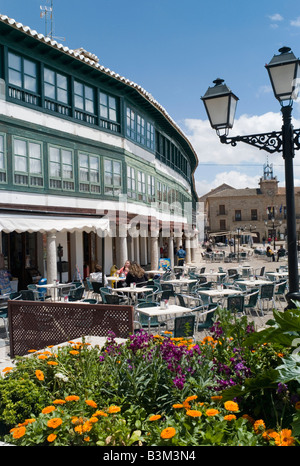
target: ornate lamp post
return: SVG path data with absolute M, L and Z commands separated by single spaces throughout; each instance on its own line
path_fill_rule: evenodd
M 282 221 L 279 221 L 277 225 L 275 222 L 275 220 L 273 216 L 270 221 L 272 224 L 272 229 L 273 245 L 274 251 L 275 253 L 276 245 L 276 228 L 277 228 L 282 225 Z M 268 222 L 266 219 L 265 224 L 267 228 L 268 226 Z
M 286 208 L 287 224 L 288 258 L 289 290 L 287 297 L 289 303 L 287 307 L 294 307 L 291 300 L 300 300 L 298 269 L 296 223 L 294 191 L 294 180 L 293 165 L 294 151 L 300 149 L 300 129 L 294 130 L 291 121 L 292 105 L 298 94 L 300 70 L 300 60 L 292 53 L 290 48 L 284 47 L 279 49 L 280 55 L 274 55 L 267 67 L 275 97 L 280 102 L 283 121 L 282 131 L 259 134 L 240 136 L 228 138 L 229 129 L 233 127 L 234 117 L 238 99 L 224 83 L 224 81 L 218 78 L 214 81 L 215 87 L 209 87 L 202 99 L 206 109 L 211 126 L 215 129 L 222 143 L 236 146 L 238 142 L 243 142 L 264 150 L 270 153 L 281 152 L 285 163 Z

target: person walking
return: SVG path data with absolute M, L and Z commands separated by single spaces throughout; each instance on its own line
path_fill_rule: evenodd
M 178 259 L 178 266 L 183 266 L 184 264 L 186 255 L 186 251 L 183 249 L 181 245 L 180 245 L 178 250 L 176 254 Z

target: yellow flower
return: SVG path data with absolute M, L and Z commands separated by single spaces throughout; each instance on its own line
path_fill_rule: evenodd
M 79 400 L 79 396 L 73 395 L 69 395 L 71 396 L 68 396 L 64 399 L 67 401 L 77 401 Z
M 52 412 L 56 409 L 55 406 L 49 406 L 45 407 L 42 411 L 42 414 L 48 414 Z
M 293 445 L 295 441 L 294 437 L 292 437 L 292 431 L 289 429 L 283 429 L 282 431 L 278 433 L 278 437 L 275 438 L 275 444 L 279 446 L 289 446 Z
M 176 432 L 175 428 L 171 427 L 166 427 L 161 433 L 161 438 L 165 439 L 169 439 L 175 436 Z
M 117 413 L 121 411 L 121 408 L 117 406 L 113 405 L 109 407 L 108 412 L 111 413 Z
M 4 372 L 8 372 L 12 370 L 14 368 L 12 367 L 6 367 L 1 371 Z
M 219 412 L 217 409 L 212 408 L 207 410 L 206 411 L 206 415 L 209 416 L 214 416 L 220 413 Z
M 85 400 L 85 401 L 88 406 L 94 407 L 92 408 L 97 408 L 97 403 L 92 400 Z
M 226 410 L 235 412 L 239 411 L 239 407 L 237 403 L 232 401 L 228 401 L 224 403 L 224 406 Z
M 197 399 L 197 395 L 192 395 L 194 396 L 190 396 L 185 399 L 185 402 L 187 402 Z
M 18 439 L 24 436 L 26 432 L 26 428 L 23 426 L 19 427 L 18 427 L 11 430 L 14 439 Z
M 99 410 L 97 410 L 94 414 L 94 416 L 102 416 L 106 417 L 109 415 L 103 411 Z
M 200 411 L 196 410 L 187 410 L 186 413 L 188 416 L 193 417 L 201 417 L 202 415 L 202 413 Z
M 149 417 L 149 421 L 155 421 L 161 419 L 161 415 L 153 415 Z
M 258 434 L 263 432 L 264 430 L 265 432 L 265 425 L 264 421 L 260 419 L 261 420 L 258 420 L 254 422 L 254 427 L 253 425 L 255 433 L 257 433 Z
M 236 416 L 234 414 L 230 414 L 225 416 L 224 415 L 224 420 L 230 421 L 236 419 Z
M 54 429 L 58 427 L 62 424 L 62 419 L 60 418 L 53 418 L 51 419 L 47 422 L 47 426 L 51 428 L 55 428 Z
M 52 433 L 53 434 L 51 434 L 47 437 L 47 441 L 50 443 L 54 441 L 57 437 L 57 435 Z
M 41 370 L 37 370 L 36 369 L 35 374 L 38 380 L 43 381 L 44 379 L 44 375 L 42 371 Z

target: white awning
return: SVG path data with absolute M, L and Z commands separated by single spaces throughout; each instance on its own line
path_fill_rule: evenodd
M 65 217 L 34 215 L 12 215 L 0 214 L 0 231 L 7 233 L 15 231 L 18 233 L 27 232 L 39 232 L 43 233 L 50 232 L 69 232 L 80 231 L 100 233 L 109 230 L 109 219 L 82 217 Z

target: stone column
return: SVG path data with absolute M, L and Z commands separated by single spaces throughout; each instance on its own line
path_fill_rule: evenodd
M 151 268 L 152 270 L 156 270 L 158 267 L 159 256 L 159 252 L 158 235 L 154 236 L 151 236 Z
M 140 239 L 140 262 L 141 266 L 143 266 L 147 265 L 148 261 L 147 256 L 147 239 L 145 236 L 141 236 Z
M 191 254 L 190 237 L 190 233 L 185 233 L 185 242 L 186 258 L 185 262 L 188 263 L 192 262 L 191 261 Z
M 170 231 L 170 235 L 168 239 L 168 246 L 169 256 L 171 264 L 171 268 L 173 268 L 175 264 L 174 259 L 174 240 L 173 235 Z
M 53 280 L 57 280 L 57 258 L 56 237 L 56 233 L 52 232 L 47 232 L 47 283 L 49 284 L 53 283 Z
M 122 266 L 124 265 L 126 260 L 128 260 L 127 240 L 127 237 L 120 236 L 119 239 L 119 263 L 120 267 L 124 267 Z

